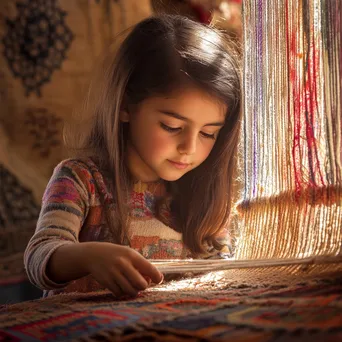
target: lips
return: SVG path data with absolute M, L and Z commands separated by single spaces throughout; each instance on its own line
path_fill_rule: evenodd
M 173 166 L 179 169 L 183 169 L 187 168 L 190 164 L 189 163 L 175 162 L 177 161 L 168 160 Z

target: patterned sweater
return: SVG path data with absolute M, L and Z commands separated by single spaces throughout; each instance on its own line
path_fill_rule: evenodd
M 50 257 L 54 251 L 62 245 L 90 241 L 108 241 L 108 228 L 105 222 L 104 210 L 100 200 L 100 191 L 105 199 L 113 198 L 107 188 L 102 174 L 94 162 L 90 159 L 81 160 L 69 159 L 62 162 L 56 167 L 44 193 L 41 210 L 35 233 L 29 242 L 25 252 L 24 259 L 25 267 L 30 281 L 41 289 L 50 290 L 43 295 L 49 295 L 64 292 L 87 292 L 102 289 L 101 285 L 90 275 L 68 283 L 58 284 L 49 279 L 46 272 L 46 268 Z M 168 220 L 162 222 L 155 218 L 155 204 L 157 199 L 165 194 L 165 187 L 162 182 L 148 183 L 137 182 L 134 186 L 129 204 L 131 221 L 128 232 L 130 246 L 149 259 L 178 259 L 191 257 L 190 251 L 182 244 L 182 235 L 166 225 Z M 225 230 L 219 240 L 223 244 L 227 243 L 228 236 Z

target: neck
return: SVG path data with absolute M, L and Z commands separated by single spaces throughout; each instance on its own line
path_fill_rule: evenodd
M 142 159 L 137 152 L 130 142 L 128 142 L 126 152 L 126 163 L 131 176 L 134 183 L 138 182 L 149 183 L 160 181 L 160 177 L 151 170 Z

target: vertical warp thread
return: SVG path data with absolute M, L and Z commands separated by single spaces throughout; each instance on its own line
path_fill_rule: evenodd
M 334 255 L 341 253 L 342 237 L 342 196 L 341 137 L 342 133 L 341 112 L 341 86 L 342 66 L 341 30 L 342 6 L 340 0 L 276 0 L 271 2 L 260 0 L 244 1 L 244 90 L 245 94 L 242 138 L 244 165 L 244 188 L 242 200 L 237 206 L 241 216 L 236 259 L 279 258 L 298 258 L 316 255 Z

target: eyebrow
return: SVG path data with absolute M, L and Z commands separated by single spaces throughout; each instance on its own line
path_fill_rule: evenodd
M 191 122 L 191 120 L 177 113 L 171 111 L 159 110 L 162 114 L 178 119 L 183 121 L 190 122 Z M 215 122 L 206 124 L 203 126 L 217 126 L 219 127 L 224 126 L 224 121 L 220 121 L 222 122 Z

